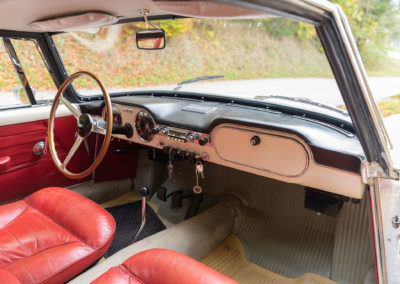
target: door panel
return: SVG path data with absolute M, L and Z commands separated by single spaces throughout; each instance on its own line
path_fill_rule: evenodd
M 400 181 L 382 178 L 377 178 L 370 187 L 371 206 L 373 219 L 375 244 L 375 250 L 377 273 L 381 283 L 400 283 L 400 204 Z
M 0 127 L 0 157 L 10 156 L 10 167 L 4 171 L 0 173 L 0 203 L 23 197 L 41 188 L 49 186 L 67 186 L 81 182 L 90 178 L 79 180 L 74 180 L 64 177 L 55 167 L 49 153 L 41 156 L 37 156 L 33 154 L 33 148 L 36 143 L 41 141 L 45 141 L 47 132 L 47 120 L 36 121 L 9 125 Z M 55 139 L 56 149 L 61 160 L 64 158 L 74 142 L 74 134 L 76 130 L 76 122 L 75 118 L 71 116 L 56 118 L 55 135 Z M 83 146 L 81 147 L 76 154 L 69 167 L 70 170 L 75 171 L 82 170 L 89 165 L 91 159 L 87 154 Z
M 0 203 L 2 203 L 21 198 L 41 188 L 52 186 L 59 186 L 63 187 L 90 180 L 91 176 L 78 180 L 69 179 L 60 173 L 54 165 L 49 152 L 41 156 L 37 156 L 33 154 L 33 148 L 36 143 L 41 141 L 45 141 L 47 132 L 48 121 L 44 119 L 41 120 L 0 126 L 0 158 L 10 156 L 10 166 L 6 169 L 0 172 Z M 122 141 L 114 140 L 110 145 L 109 150 L 104 160 L 96 171 L 95 182 L 119 179 L 130 178 L 134 178 L 136 174 L 138 156 L 137 145 Z M 63 161 L 74 142 L 77 125 L 76 120 L 73 116 L 63 116 L 55 119 L 54 133 L 56 149 L 60 160 Z M 68 169 L 73 172 L 80 172 L 88 168 L 93 159 L 94 154 L 95 136 L 91 135 L 87 138 L 89 146 L 89 155 L 83 144 L 81 145 L 68 165 Z M 99 137 L 98 151 L 100 150 L 102 139 L 101 134 Z

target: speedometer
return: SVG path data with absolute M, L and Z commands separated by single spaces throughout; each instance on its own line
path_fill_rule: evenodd
M 155 123 L 153 119 L 149 113 L 145 111 L 142 111 L 138 112 L 136 117 L 135 124 L 136 130 L 139 137 L 140 138 L 145 141 L 148 142 L 152 140 L 156 132 L 155 129 Z
M 122 121 L 122 117 L 120 112 L 118 108 L 116 107 L 112 107 L 113 115 L 113 125 L 116 125 L 121 126 L 123 122 Z M 102 117 L 106 122 L 106 109 L 104 106 L 102 113 Z

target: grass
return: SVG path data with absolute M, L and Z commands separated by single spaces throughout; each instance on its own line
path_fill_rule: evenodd
M 379 60 L 374 64 L 370 66 L 366 66 L 367 72 L 369 76 L 400 76 L 400 59 L 388 58 L 384 58 Z
M 378 107 L 383 117 L 386 117 L 395 114 L 400 114 L 400 94 L 389 97 L 388 99 L 378 102 Z M 342 109 L 347 110 L 345 106 L 344 105 L 340 105 L 336 107 Z
M 393 114 L 400 114 L 400 94 L 398 95 L 392 96 L 388 99 L 383 101 L 378 102 L 378 106 L 380 110 L 382 115 L 385 117 L 389 116 Z

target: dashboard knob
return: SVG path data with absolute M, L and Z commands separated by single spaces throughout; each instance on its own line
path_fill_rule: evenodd
M 168 135 L 168 129 L 164 127 L 160 129 L 162 135 L 166 135 L 164 136 Z
M 251 145 L 255 146 L 259 144 L 260 144 L 261 140 L 260 140 L 259 136 L 253 136 L 250 140 Z
M 186 136 L 186 141 L 191 142 L 195 140 L 200 135 L 196 133 L 188 133 Z
M 206 136 L 198 140 L 199 145 L 202 146 L 207 145 L 205 144 L 210 143 L 211 139 L 211 138 L 210 136 Z
M 155 127 L 154 126 L 151 130 L 152 134 L 156 134 L 161 130 L 159 128 Z

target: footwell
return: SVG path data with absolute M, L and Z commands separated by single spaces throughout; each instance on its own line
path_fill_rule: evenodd
M 108 208 L 107 207 L 108 212 L 113 216 L 116 222 L 116 232 L 115 237 L 110 247 L 104 257 L 108 257 L 112 255 L 116 252 L 130 245 L 133 237 L 140 225 L 141 215 L 141 201 L 135 202 Z M 165 229 L 166 228 L 151 207 L 147 205 L 146 210 L 146 223 L 137 240 L 138 241 L 154 234 Z

